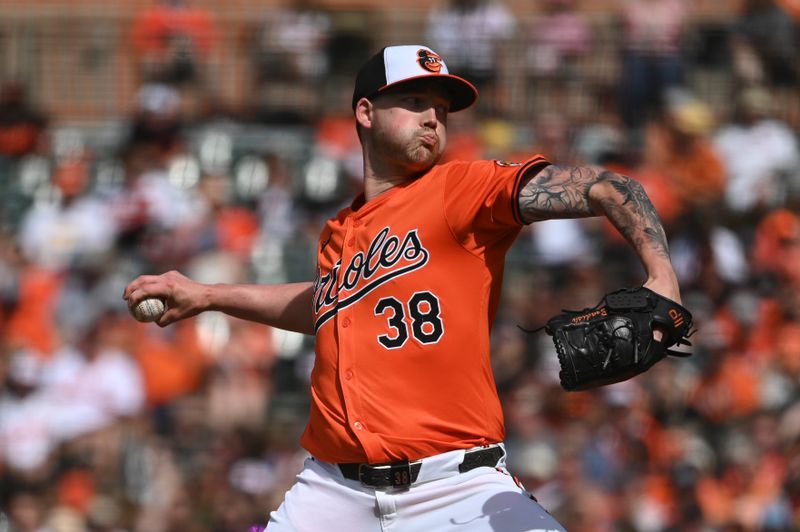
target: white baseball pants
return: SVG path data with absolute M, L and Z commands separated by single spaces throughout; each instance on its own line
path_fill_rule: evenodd
M 377 490 L 343 477 L 337 465 L 308 458 L 294 485 L 287 493 L 281 506 L 271 514 L 267 532 L 495 532 L 565 532 L 564 528 L 519 486 L 505 468 L 503 459 L 496 468 L 480 467 L 464 473 L 458 473 L 458 466 L 463 460 L 464 450 L 457 450 L 423 459 L 417 482 L 408 488 L 399 490 Z

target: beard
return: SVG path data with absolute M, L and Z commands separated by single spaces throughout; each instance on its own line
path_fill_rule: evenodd
M 374 146 L 379 157 L 389 166 L 399 168 L 411 173 L 420 173 L 426 171 L 435 165 L 441 157 L 444 150 L 446 140 L 444 136 L 431 129 L 421 129 L 399 139 L 396 135 L 378 133 Z

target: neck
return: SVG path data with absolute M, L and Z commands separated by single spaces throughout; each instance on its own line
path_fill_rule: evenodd
M 418 170 L 406 166 L 381 164 L 367 157 L 365 152 L 364 163 L 364 195 L 367 202 L 377 197 L 391 189 L 420 177 L 428 171 L 431 167 L 425 167 Z
M 393 178 L 378 178 L 374 176 L 365 175 L 364 184 L 364 191 L 365 201 L 369 201 L 377 197 L 391 189 L 412 179 L 414 177 L 400 176 Z

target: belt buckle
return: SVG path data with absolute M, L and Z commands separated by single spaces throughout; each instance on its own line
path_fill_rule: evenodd
M 376 488 L 386 487 L 397 488 L 408 488 L 412 483 L 411 467 L 408 461 L 389 464 L 376 466 L 372 466 L 368 464 L 360 464 L 358 470 L 358 477 L 360 482 L 364 485 Z M 385 480 L 385 483 L 371 483 L 369 478 L 365 478 L 365 468 L 375 471 L 381 471 L 381 480 Z
M 405 488 L 410 486 L 412 482 L 411 477 L 411 469 L 409 461 L 392 464 L 390 466 L 390 480 L 392 488 Z

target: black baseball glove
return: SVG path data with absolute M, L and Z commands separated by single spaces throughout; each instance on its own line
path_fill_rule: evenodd
M 597 306 L 579 311 L 564 311 L 550 319 L 543 329 L 552 336 L 558 354 L 561 386 L 568 391 L 584 390 L 623 381 L 643 372 L 668 355 L 685 356 L 690 354 L 670 350 L 673 345 L 691 345 L 687 339 L 692 333 L 692 314 L 681 305 L 646 288 L 642 287 L 615 291 L 607 294 Z M 654 326 L 663 332 L 663 338 L 657 342 L 653 337 Z

